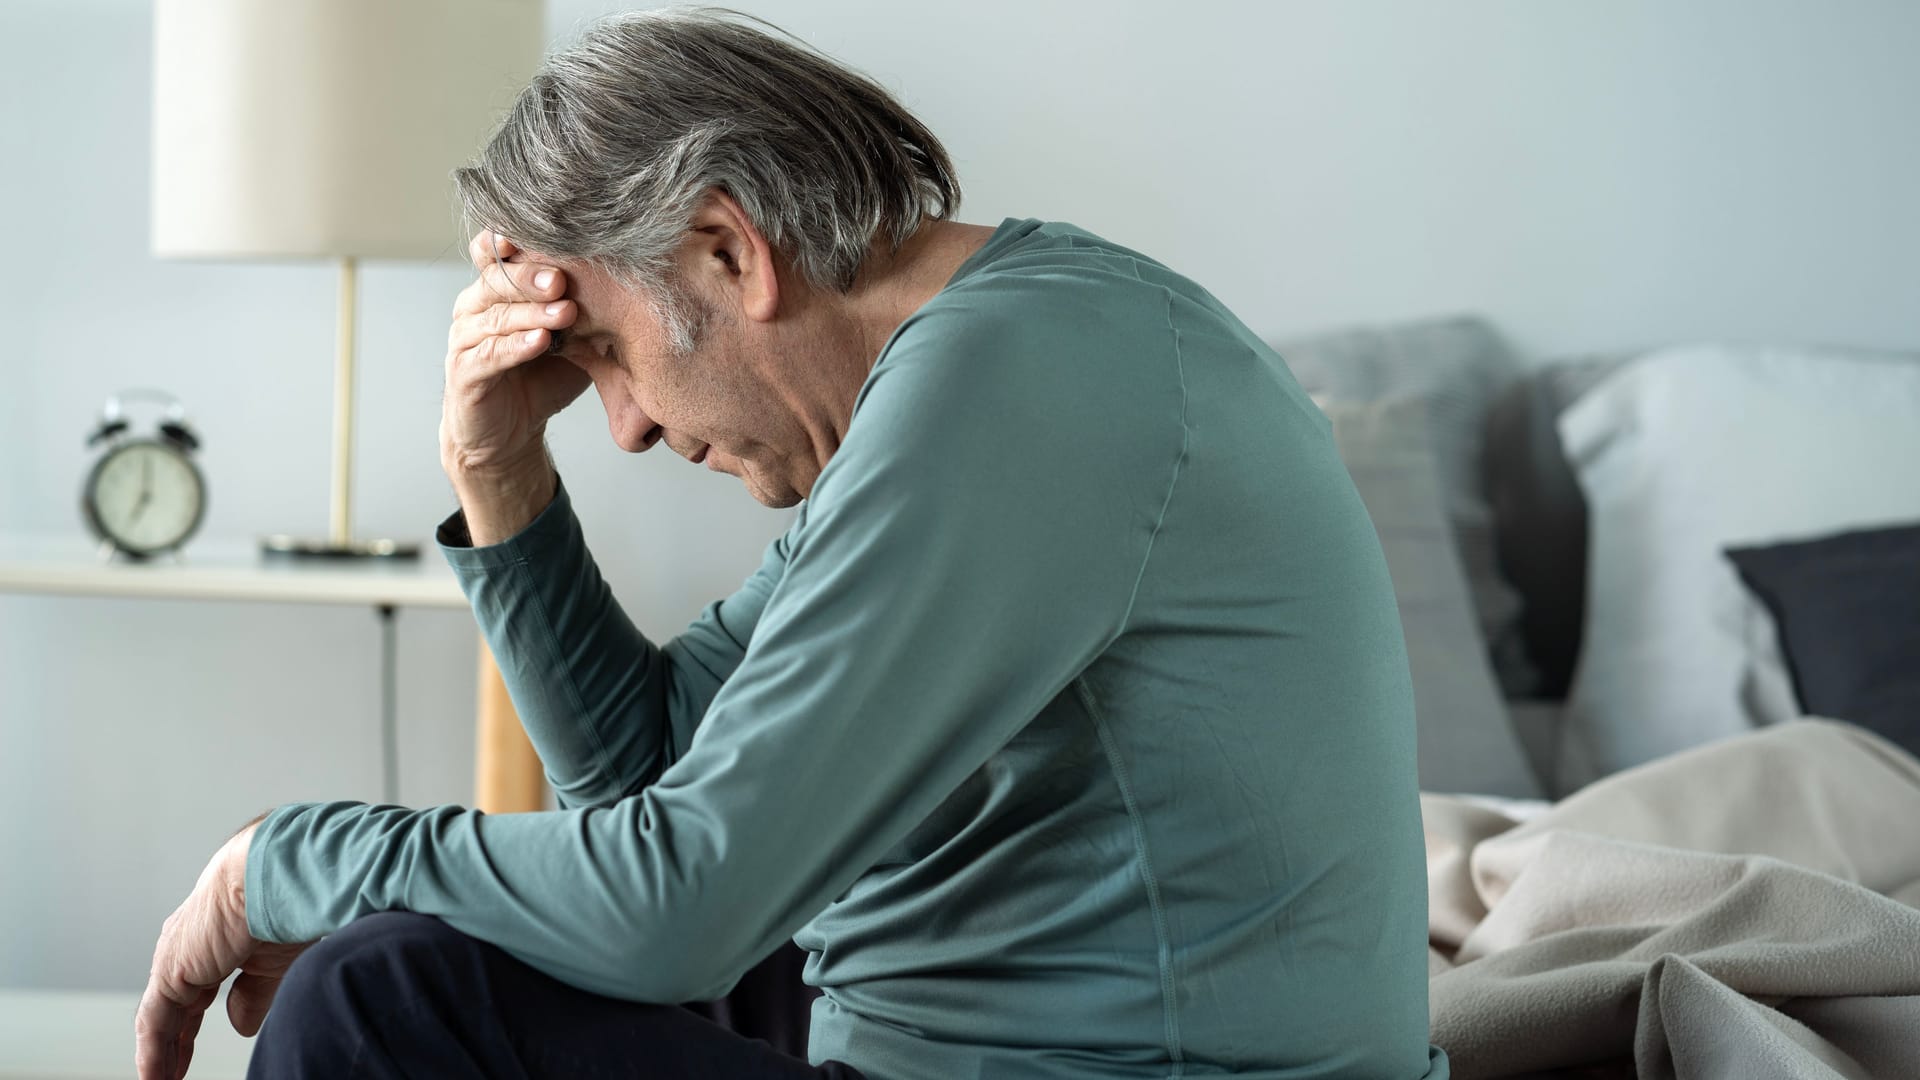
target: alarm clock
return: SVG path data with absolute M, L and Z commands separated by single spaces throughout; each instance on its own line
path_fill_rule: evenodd
M 203 518 L 207 501 L 204 479 L 192 456 L 199 446 L 199 439 L 188 425 L 183 404 L 173 396 L 157 390 L 127 390 L 109 398 L 86 445 L 105 447 L 84 481 L 81 498 L 83 516 L 93 534 L 116 552 L 137 560 L 176 551 L 195 533 Z M 125 415 L 125 402 L 142 401 L 163 405 L 165 410 L 152 434 L 135 434 Z

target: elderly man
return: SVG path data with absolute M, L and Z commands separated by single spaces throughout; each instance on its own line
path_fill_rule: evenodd
M 1273 352 L 1205 290 L 1150 258 L 1063 223 L 1008 219 L 995 228 L 953 221 L 960 190 L 936 138 L 873 82 L 742 18 L 704 12 L 615 17 L 548 62 L 475 164 L 458 173 L 481 277 L 459 297 L 450 339 L 441 447 L 460 508 L 440 531 L 558 795 L 558 811 L 515 815 L 335 802 L 282 805 L 227 843 L 163 933 L 140 1019 L 142 1077 L 180 1076 L 214 987 L 238 969 L 228 1009 L 242 1033 L 262 1028 L 253 1073 L 273 1077 L 865 1077 L 871 1080 L 1134 1078 L 1445 1078 L 1446 1056 L 1427 1042 L 1424 881 L 1410 684 L 1395 605 L 1378 543 L 1318 413 Z M 640 453 L 660 442 L 798 515 L 740 589 L 663 645 L 637 633 L 599 576 L 542 439 L 546 422 L 592 384 L 620 448 Z M 789 937 L 805 950 L 815 1001 L 806 1062 L 717 1026 L 674 1004 L 716 997 Z

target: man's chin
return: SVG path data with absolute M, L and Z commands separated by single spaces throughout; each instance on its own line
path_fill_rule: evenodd
M 781 509 L 792 507 L 802 501 L 803 496 L 788 485 L 782 485 L 777 489 L 770 489 L 758 481 L 751 473 L 739 476 L 751 497 L 768 508 Z
M 756 500 L 768 508 L 781 509 L 792 507 L 802 501 L 802 496 L 796 492 L 788 491 L 775 495 L 770 495 L 750 482 L 746 482 L 749 492 Z

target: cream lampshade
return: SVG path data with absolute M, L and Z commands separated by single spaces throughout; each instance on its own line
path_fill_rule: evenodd
M 151 250 L 159 258 L 326 259 L 339 263 L 340 283 L 329 532 L 325 539 L 267 538 L 268 550 L 314 555 L 397 555 L 417 553 L 417 546 L 354 539 L 351 514 L 355 308 L 358 259 L 466 258 L 449 173 L 474 155 L 539 63 L 544 41 L 544 0 L 155 0 Z M 289 355 L 310 351 L 304 342 L 289 342 Z

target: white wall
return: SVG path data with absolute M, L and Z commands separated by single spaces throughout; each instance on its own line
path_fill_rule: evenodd
M 864 0 L 740 0 L 893 86 L 949 142 L 968 194 L 963 219 L 996 224 L 1004 215 L 1065 218 L 1152 253 L 1205 283 L 1259 331 L 1278 337 L 1354 321 L 1481 310 L 1529 355 L 1723 336 L 1919 348 L 1920 7 L 1899 0 L 1475 2 L 1113 3 L 983 0 L 927 6 Z M 206 438 L 210 539 L 324 528 L 334 278 L 324 266 L 155 263 L 146 254 L 149 5 L 141 0 L 5 0 L 0 14 L 0 300 L 6 307 L 0 390 L 0 532 L 74 533 L 83 436 L 108 390 L 157 383 L 185 397 Z M 137 989 L 156 930 L 221 839 L 256 811 L 286 799 L 377 797 L 377 636 L 368 612 L 0 596 L 0 985 Z M 660 453 L 629 461 L 609 444 L 590 401 L 559 421 L 553 441 L 605 569 L 645 630 L 664 636 L 739 581 L 784 521 L 720 478 Z M 446 310 L 468 276 L 455 237 L 437 265 L 374 265 L 363 275 L 361 531 L 424 539 L 450 503 L 433 444 Z M 415 804 L 463 800 L 470 792 L 472 623 L 464 615 L 407 613 L 402 619 L 403 800 Z M 563 36 L 584 17 L 626 5 L 554 0 L 549 26 Z

